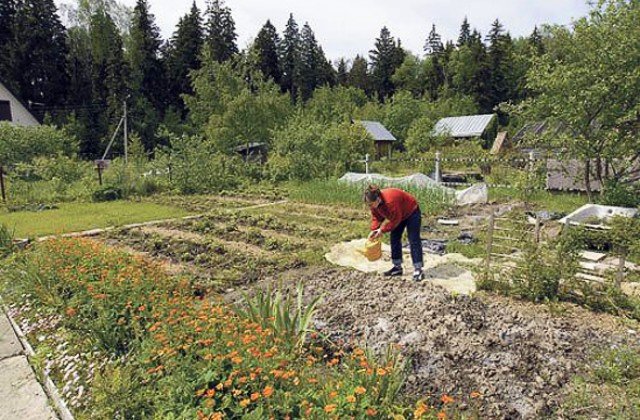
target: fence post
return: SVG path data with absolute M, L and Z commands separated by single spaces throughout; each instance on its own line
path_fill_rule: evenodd
M 0 189 L 3 202 L 7 203 L 6 202 L 6 194 L 4 180 L 4 169 L 2 165 L 0 165 Z
M 487 252 L 485 264 L 485 269 L 487 273 L 489 273 L 491 261 L 492 246 L 495 221 L 495 213 L 492 211 L 489 217 L 488 227 L 487 232 Z
M 102 167 L 99 163 L 96 167 L 97 173 L 98 171 L 98 175 L 99 185 L 101 186 L 103 185 L 102 174 Z
M 531 179 L 533 180 L 533 177 L 535 169 L 535 155 L 534 151 L 530 151 L 529 153 L 529 157 L 528 168 Z
M 437 151 L 435 155 L 435 180 L 438 184 L 442 182 L 441 169 L 441 152 Z
M 369 174 L 369 164 L 370 156 L 371 155 L 367 154 L 365 156 L 365 173 L 368 174 Z

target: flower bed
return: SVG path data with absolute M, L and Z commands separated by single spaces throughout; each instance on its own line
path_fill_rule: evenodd
M 206 418 L 238 417 L 249 414 L 251 418 L 315 418 L 386 417 L 410 412 L 396 402 L 401 372 L 394 358 L 376 364 L 361 349 L 346 353 L 334 351 L 318 342 L 300 347 L 279 330 L 248 319 L 221 302 L 195 299 L 185 280 L 167 275 L 160 267 L 144 259 L 120 252 L 89 240 L 61 239 L 40 244 L 12 257 L 3 273 L 3 294 L 10 304 L 11 313 L 24 329 L 37 354 L 36 360 L 41 367 L 49 370 L 77 417 L 104 418 L 165 417 Z M 425 414 L 426 406 L 419 402 L 419 414 Z

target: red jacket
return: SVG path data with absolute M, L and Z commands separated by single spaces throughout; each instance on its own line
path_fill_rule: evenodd
M 371 224 L 371 230 L 375 230 L 379 228 L 382 223 L 385 219 L 389 222 L 382 227 L 382 232 L 386 233 L 395 229 L 401 222 L 405 220 L 418 208 L 418 204 L 415 198 L 408 193 L 402 190 L 394 188 L 381 189 L 382 203 L 376 208 L 371 208 L 372 217 Z

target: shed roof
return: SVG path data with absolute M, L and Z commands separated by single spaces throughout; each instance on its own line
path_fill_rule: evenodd
M 359 123 L 365 128 L 372 138 L 376 141 L 395 141 L 397 140 L 380 122 L 374 121 L 356 121 Z
M 485 114 L 483 115 L 464 116 L 454 117 L 450 117 L 444 118 L 437 122 L 434 128 L 434 133 L 437 135 L 448 135 L 457 138 L 480 137 L 484 132 L 495 117 L 495 114 Z

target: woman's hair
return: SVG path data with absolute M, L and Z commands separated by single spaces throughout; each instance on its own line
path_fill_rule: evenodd
M 374 202 L 379 198 L 381 198 L 381 192 L 380 188 L 376 185 L 369 185 L 365 190 L 363 195 L 365 203 L 370 203 Z

